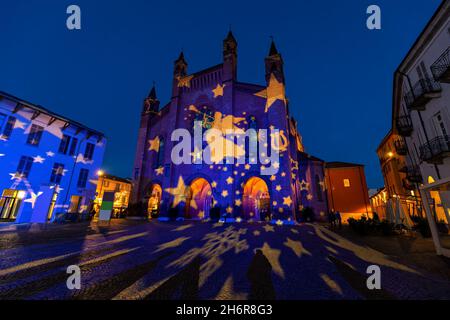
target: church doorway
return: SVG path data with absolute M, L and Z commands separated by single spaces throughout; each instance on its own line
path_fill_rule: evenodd
M 151 186 L 150 193 L 150 197 L 148 203 L 148 214 L 149 218 L 153 218 L 158 216 L 160 212 L 162 189 L 160 185 L 158 184 L 154 184 Z
M 270 196 L 267 184 L 264 180 L 258 177 L 252 177 L 245 183 L 243 193 L 243 200 L 244 218 L 247 219 L 262 220 L 266 220 L 270 219 Z
M 203 178 L 198 178 L 193 181 L 190 185 L 187 191 L 186 200 L 186 218 L 193 219 L 205 219 L 209 217 L 212 203 L 212 190 L 211 186 L 207 180 Z

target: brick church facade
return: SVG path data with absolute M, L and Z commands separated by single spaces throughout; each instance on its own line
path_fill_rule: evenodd
M 297 129 L 297 123 L 289 114 L 289 103 L 285 96 L 285 81 L 282 58 L 273 41 L 265 61 L 265 85 L 251 84 L 237 81 L 237 42 L 230 31 L 223 43 L 223 63 L 189 75 L 183 52 L 175 62 L 172 87 L 172 99 L 161 108 L 154 86 L 143 104 L 133 176 L 133 202 L 143 202 L 150 216 L 166 217 L 170 215 L 190 219 L 206 219 L 219 212 L 229 218 L 248 220 L 271 219 L 285 221 L 299 220 L 304 209 L 308 207 L 313 209 L 316 219 L 325 220 L 327 209 L 327 197 L 324 181 L 324 161 L 305 153 L 301 137 Z M 229 164 L 223 163 L 205 164 L 174 164 L 171 159 L 172 148 L 178 143 L 170 141 L 174 129 L 185 129 L 192 133 L 195 119 L 201 122 L 204 129 L 230 126 L 244 130 L 251 128 L 256 130 L 274 128 L 278 129 L 279 169 L 277 174 L 262 175 L 262 164 Z M 193 150 L 191 155 L 195 157 L 199 150 Z

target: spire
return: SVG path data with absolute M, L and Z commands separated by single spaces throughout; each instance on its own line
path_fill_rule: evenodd
M 175 63 L 182 62 L 186 63 L 184 56 L 184 53 L 182 49 L 178 58 L 175 62 Z
M 226 37 L 223 41 L 223 51 L 224 71 L 224 75 L 223 77 L 224 81 L 236 80 L 237 76 L 237 49 L 238 45 L 236 41 L 230 27 L 230 29 Z
M 174 63 L 174 74 L 176 77 L 179 76 L 185 76 L 187 73 L 187 67 L 188 65 L 184 57 L 184 53 L 182 49 L 178 58 Z
M 226 39 L 225 37 L 225 41 L 230 42 L 232 42 L 237 43 L 237 42 L 231 30 L 231 26 L 230 29 L 228 33 Z
M 272 39 L 269 53 L 269 56 L 271 56 L 279 54 L 279 53 L 276 47 L 273 37 L 270 38 Z
M 153 85 L 151 90 L 148 96 L 148 98 L 155 100 L 157 99 L 156 90 L 155 83 L 153 80 Z

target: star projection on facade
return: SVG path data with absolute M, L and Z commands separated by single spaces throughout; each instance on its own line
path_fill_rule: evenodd
M 157 176 L 165 174 L 164 173 L 164 167 L 160 166 L 162 167 L 160 167 L 156 169 L 155 168 L 155 172 Z
M 300 183 L 300 191 L 309 191 L 309 188 L 310 184 L 304 180 L 303 179 Z
M 186 200 L 186 190 L 187 186 L 186 186 L 182 177 L 181 175 L 178 180 L 177 186 L 174 188 L 166 188 L 165 191 L 172 195 L 174 198 L 173 202 L 172 207 L 176 207 L 179 203 L 187 201 Z
M 226 209 L 226 211 L 228 214 L 232 214 L 233 212 L 233 208 L 230 206 L 229 205 Z
M 31 203 L 32 209 L 33 207 L 34 209 L 35 205 L 37 198 L 43 194 L 43 192 L 38 192 L 37 194 L 31 191 L 30 192 L 30 198 L 29 198 L 25 200 L 24 201 L 24 202 Z
M 16 172 L 17 173 L 9 173 L 10 177 L 11 175 L 11 180 L 19 180 L 23 177 L 22 176 L 21 174 Z
M 285 105 L 286 103 L 285 91 L 285 87 L 283 83 L 278 81 L 274 74 L 271 74 L 269 82 L 269 86 L 265 89 L 259 92 L 255 93 L 255 95 L 259 97 L 266 98 L 265 112 L 267 113 L 270 107 L 278 100 L 283 101 Z
M 49 157 L 54 157 L 55 155 L 55 153 L 51 151 L 47 151 L 49 152 L 46 152 L 46 155 Z
M 285 246 L 289 248 L 293 251 L 296 256 L 300 258 L 303 254 L 311 256 L 311 253 L 303 247 L 302 243 L 299 241 L 295 241 L 289 238 L 288 237 L 286 242 L 284 242 L 284 246 Z
M 226 179 L 227 184 L 231 185 L 232 183 L 233 185 L 234 180 L 231 176 Z
M 224 198 L 228 197 L 229 194 L 227 190 L 223 190 L 221 194 L 222 197 Z
M 224 89 L 226 85 L 225 84 L 223 85 L 217 84 L 217 87 L 214 89 L 212 91 L 214 95 L 214 98 L 216 98 L 220 96 L 223 96 L 224 92 Z
M 282 189 L 281 185 L 277 185 L 275 189 L 277 190 L 275 191 L 281 191 Z
M 185 77 L 178 76 L 176 79 L 178 80 L 178 84 L 177 86 L 181 88 L 184 87 L 190 88 L 190 83 L 194 76 L 192 75 L 188 76 L 183 76 Z
M 235 206 L 240 207 L 242 205 L 242 201 L 240 199 L 236 199 L 235 202 Z
M 16 119 L 14 126 L 14 129 L 21 129 L 25 130 L 25 127 L 26 123 L 22 122 L 21 121 Z
M 271 175 L 270 180 L 271 181 L 275 181 L 276 180 L 276 176 L 275 175 Z
M 43 164 L 45 160 L 45 158 L 42 158 L 42 157 L 38 155 L 39 156 L 33 157 L 33 163 L 38 163 Z
M 313 195 L 312 194 L 308 194 L 306 198 L 308 199 L 306 200 L 312 200 L 313 199 Z
M 286 197 L 283 197 L 283 205 L 285 205 L 289 207 L 292 205 L 292 200 L 290 196 Z
M 158 152 L 159 150 L 160 145 L 160 141 L 159 136 L 156 136 L 153 140 L 149 140 L 149 151 L 153 151 Z
M 214 188 L 218 187 L 217 186 L 217 182 L 215 181 L 214 181 L 211 183 L 211 187 Z

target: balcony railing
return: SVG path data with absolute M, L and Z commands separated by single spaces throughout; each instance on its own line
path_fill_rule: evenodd
M 413 127 L 411 119 L 409 115 L 405 116 L 398 117 L 396 122 L 397 128 L 398 133 L 402 136 L 410 136 L 413 130 Z
M 405 156 L 407 154 L 408 150 L 407 146 L 404 140 L 405 139 L 396 139 L 398 140 L 394 141 L 394 146 L 397 153 L 397 154 Z
M 423 179 L 419 167 L 415 166 L 409 166 L 407 167 L 406 178 L 407 180 L 412 183 L 422 183 L 423 181 Z
M 439 136 L 435 138 L 421 146 L 419 150 L 420 152 L 420 159 L 429 163 L 437 164 L 441 164 L 444 158 L 448 157 L 450 154 L 450 136 L 447 135 L 443 136 Z
M 405 96 L 405 102 L 409 109 L 423 111 L 427 103 L 432 99 L 440 97 L 442 89 L 439 83 L 432 79 L 420 79 L 414 86 L 412 90 L 408 92 Z
M 445 83 L 450 83 L 450 47 L 448 47 L 442 55 L 432 64 L 431 69 L 434 79 L 437 81 Z

